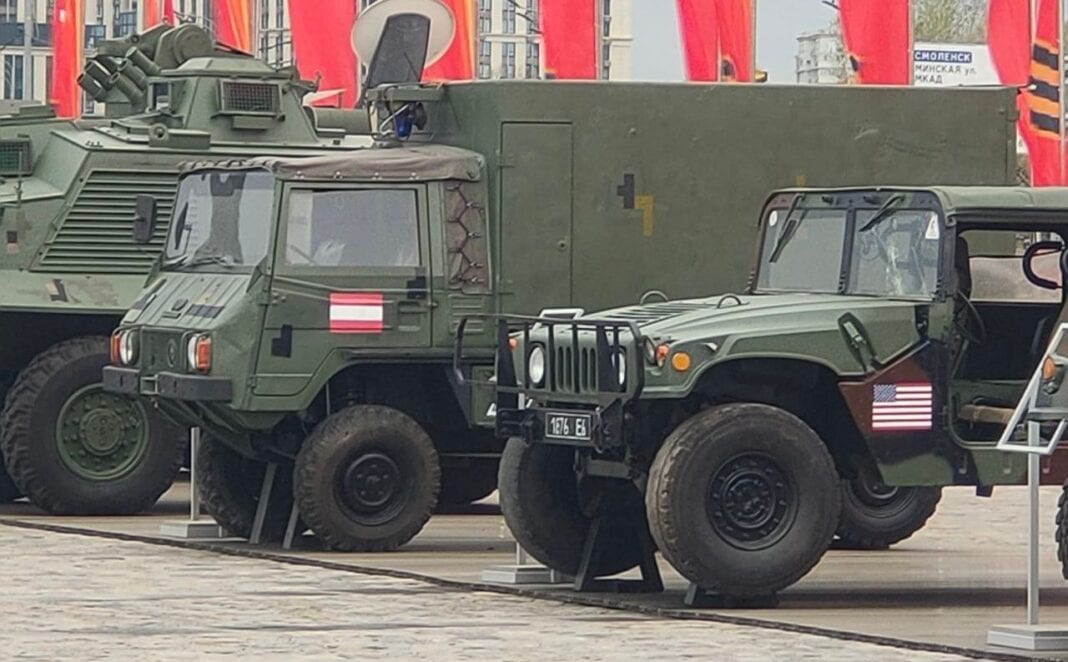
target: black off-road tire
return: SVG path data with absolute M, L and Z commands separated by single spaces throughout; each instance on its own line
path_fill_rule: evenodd
M 151 507 L 170 486 L 179 471 L 187 442 L 185 432 L 165 419 L 146 402 L 143 407 L 148 426 L 146 446 L 136 465 L 118 478 L 96 480 L 77 475 L 63 463 L 56 437 L 57 418 L 68 399 L 81 389 L 100 383 L 103 368 L 109 361 L 108 338 L 88 336 L 71 339 L 54 345 L 37 356 L 20 372 L 8 393 L 0 420 L 0 450 L 15 485 L 35 505 L 52 514 L 67 515 L 121 515 L 141 512 Z
M 197 485 L 204 509 L 230 535 L 246 539 L 250 538 L 267 467 L 267 462 L 246 457 L 223 443 L 206 436 L 201 439 L 196 461 Z M 261 535 L 261 542 L 277 542 L 283 539 L 293 505 L 292 488 L 293 471 L 291 465 L 278 464 Z M 303 529 L 298 525 L 298 534 Z
M 1066 481 L 1062 487 L 1062 492 L 1058 500 L 1058 505 L 1055 522 L 1056 524 L 1055 535 L 1055 539 L 1057 547 L 1057 558 L 1061 565 L 1061 573 L 1063 578 L 1068 580 L 1068 481 Z
M 684 422 L 668 436 L 652 464 L 646 494 L 647 515 L 653 537 L 666 560 L 687 579 L 705 589 L 738 599 L 769 597 L 799 580 L 816 565 L 828 548 L 840 518 L 841 492 L 835 465 L 823 442 L 810 427 L 793 415 L 773 406 L 754 404 L 733 404 L 709 408 Z
M 476 458 L 465 466 L 451 466 L 443 467 L 441 473 L 441 487 L 438 501 L 440 505 L 466 505 L 485 499 L 497 489 L 500 460 L 496 458 Z
M 854 550 L 885 550 L 892 545 L 908 538 L 921 529 L 935 512 L 942 496 L 942 489 L 938 487 L 900 487 L 891 491 L 884 488 L 880 481 L 874 484 L 874 490 L 861 481 L 872 480 L 872 476 L 861 476 L 855 479 L 842 481 L 842 513 L 832 548 Z
M 8 503 L 20 498 L 22 494 L 9 475 L 1 462 L 0 465 L 0 503 Z
M 499 478 L 500 506 L 508 527 L 521 547 L 542 564 L 567 575 L 576 575 L 580 565 L 584 546 L 592 519 L 589 505 L 584 506 L 574 469 L 575 450 L 569 447 L 544 444 L 529 444 L 513 438 L 507 444 L 502 457 Z M 639 490 L 630 483 L 622 480 L 592 479 L 599 482 L 591 488 L 603 491 L 599 507 L 608 509 L 613 518 L 602 532 L 603 553 L 596 574 L 603 576 L 617 574 L 637 566 L 643 557 L 641 547 L 634 539 L 633 530 L 616 522 L 645 527 Z
M 409 416 L 393 408 L 375 405 L 354 405 L 335 413 L 319 424 L 303 444 L 296 461 L 294 495 L 304 521 L 328 548 L 344 551 L 378 552 L 394 550 L 412 539 L 428 521 L 437 504 L 441 475 L 436 449 L 426 431 Z

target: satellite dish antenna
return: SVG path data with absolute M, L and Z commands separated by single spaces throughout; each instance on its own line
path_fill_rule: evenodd
M 451 11 L 438 0 L 380 0 L 359 13 L 351 34 L 351 46 L 361 62 L 369 63 L 373 61 L 388 22 L 392 17 L 400 15 L 415 15 L 427 17 L 430 27 L 426 47 L 425 65 L 430 65 L 439 59 L 449 47 L 455 34 L 455 20 Z

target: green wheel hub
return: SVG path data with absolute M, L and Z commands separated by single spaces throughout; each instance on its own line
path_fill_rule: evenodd
M 57 418 L 56 429 L 56 440 L 60 456 L 67 467 L 78 476 L 91 480 L 104 481 L 121 478 L 136 468 L 146 452 L 148 439 L 148 416 L 141 402 L 115 394 L 105 392 L 100 384 L 93 384 L 76 391 L 64 404 Z

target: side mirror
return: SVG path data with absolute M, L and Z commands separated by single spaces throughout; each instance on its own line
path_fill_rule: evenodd
M 157 201 L 152 195 L 137 195 L 135 214 L 132 229 L 133 240 L 139 244 L 148 244 L 154 236 L 157 218 Z

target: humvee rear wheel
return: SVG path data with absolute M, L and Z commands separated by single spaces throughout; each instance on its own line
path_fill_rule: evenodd
M 838 549 L 869 550 L 884 549 L 909 537 L 923 527 L 936 510 L 942 495 L 941 487 L 893 487 L 883 484 L 874 467 L 863 467 L 855 479 L 842 481 L 843 496 L 841 517 L 833 546 Z
M 61 342 L 38 355 L 17 377 L 7 396 L 0 424 L 0 449 L 16 486 L 36 505 L 53 514 L 130 514 L 148 509 L 170 485 L 181 467 L 187 436 L 143 401 L 104 391 L 100 383 L 102 369 L 108 362 L 108 340 L 102 337 L 83 337 Z
M 737 598 L 768 597 L 799 580 L 815 566 L 830 545 L 842 506 L 839 481 L 832 458 L 818 436 L 802 421 L 779 408 L 754 404 L 734 404 L 710 408 L 687 420 L 668 436 L 651 466 L 646 493 L 646 505 L 650 529 L 664 557 L 686 578 L 704 589 Z
M 436 506 L 440 484 L 440 470 L 436 451 L 430 437 L 416 421 L 396 409 L 374 405 L 354 405 L 335 413 L 322 422 L 304 442 L 296 460 L 294 493 L 302 518 L 327 547 L 345 551 L 389 551 L 405 544 L 422 529 Z
M 620 480 L 577 478 L 574 469 L 575 451 L 570 447 L 529 443 L 513 438 L 507 444 L 502 457 L 499 478 L 500 506 L 506 522 L 519 545 L 542 564 L 567 575 L 577 575 L 585 543 L 594 515 L 615 514 L 614 521 L 641 521 L 641 494 L 632 483 Z M 609 520 L 608 527 L 602 529 L 601 567 L 595 569 L 597 575 L 611 575 L 631 569 L 640 563 L 642 550 L 634 541 L 632 532 Z
M 11 478 L 2 464 L 0 464 L 0 503 L 7 503 L 18 499 L 22 494 Z
M 204 508 L 228 534 L 248 539 L 251 535 L 267 468 L 266 462 L 245 456 L 220 441 L 204 436 L 201 440 L 196 460 L 197 484 Z M 260 539 L 266 542 L 282 541 L 293 504 L 292 465 L 279 465 L 276 471 Z
M 499 466 L 499 458 L 476 458 L 464 466 L 450 466 L 442 467 L 441 478 L 441 488 L 439 498 L 439 504 L 464 505 L 479 501 L 487 497 L 497 489 Z

